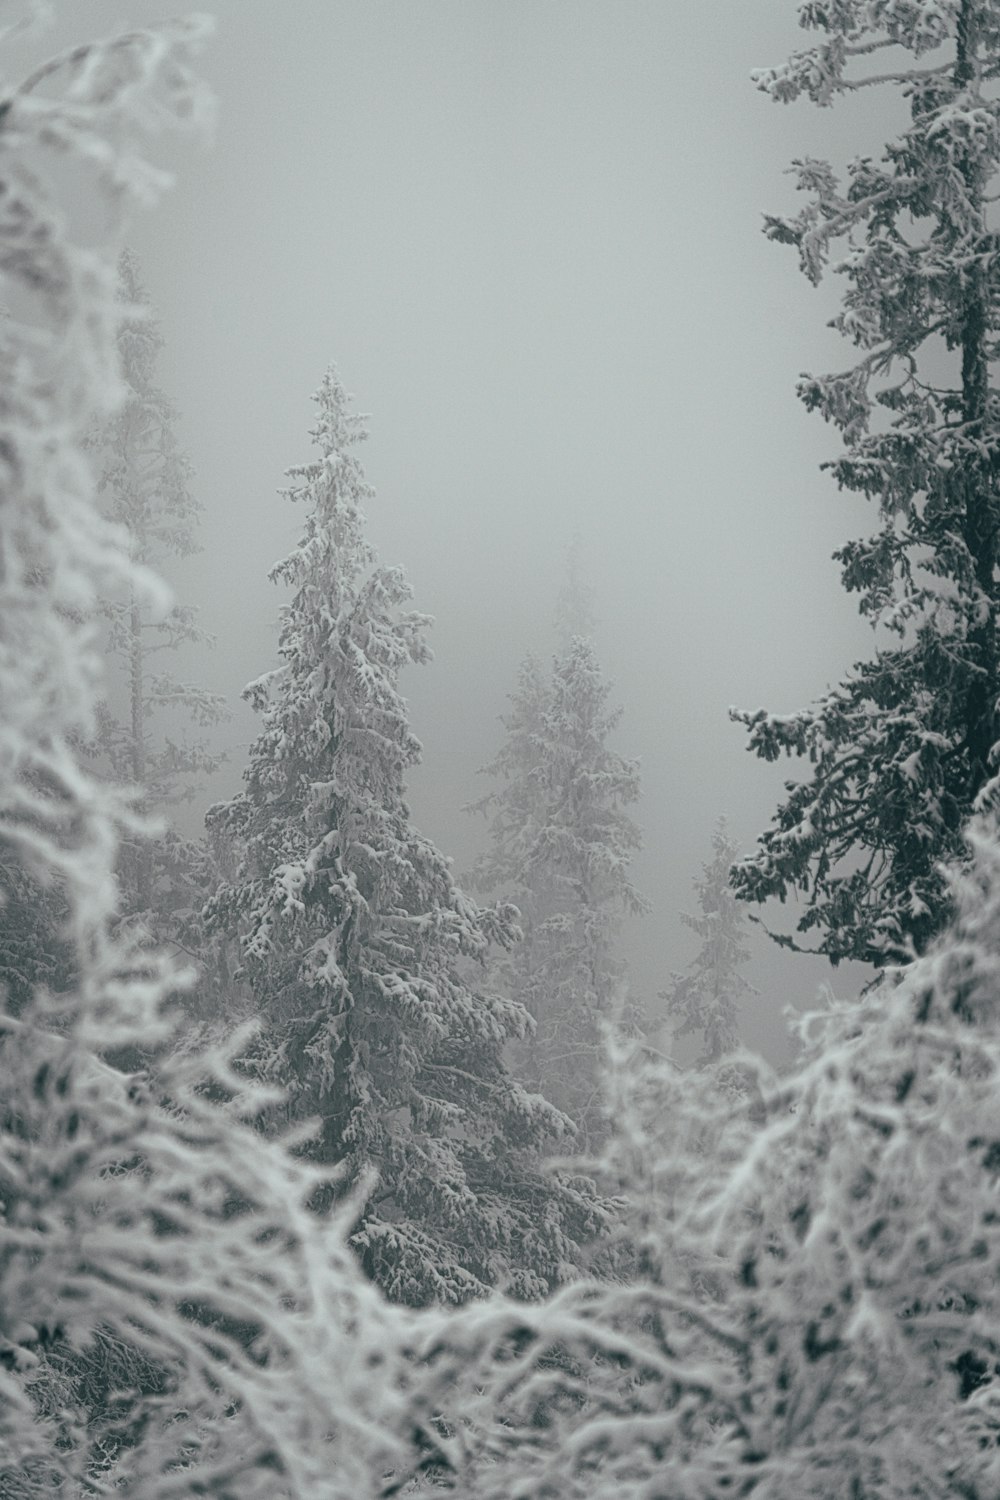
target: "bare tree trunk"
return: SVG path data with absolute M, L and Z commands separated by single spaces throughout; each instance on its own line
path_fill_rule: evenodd
M 146 753 L 144 687 L 144 663 L 141 608 L 134 593 L 131 600 L 129 628 L 130 710 L 131 741 L 130 745 L 131 775 L 134 784 L 144 794 L 146 779 Z M 126 902 L 140 910 L 148 909 L 151 903 L 151 864 L 148 840 L 143 836 L 133 843 L 134 855 L 133 864 L 134 891 L 126 894 Z
M 988 604 L 982 623 L 969 636 L 978 673 L 968 692 L 966 714 L 966 744 L 969 756 L 970 797 L 975 797 L 991 776 L 990 756 L 997 739 L 996 703 L 998 670 L 996 632 L 996 590 L 997 536 L 994 462 L 981 455 L 970 455 L 962 469 L 964 510 L 963 535 L 973 561 L 976 582 Z M 987 352 L 989 305 L 986 273 L 982 260 L 986 245 L 982 172 L 970 155 L 961 166 L 977 222 L 976 236 L 968 251 L 977 257 L 967 270 L 961 329 L 962 423 L 968 441 L 985 445 L 989 438 L 989 374 Z M 957 51 L 954 78 L 958 87 L 978 86 L 979 0 L 963 0 L 957 27 Z

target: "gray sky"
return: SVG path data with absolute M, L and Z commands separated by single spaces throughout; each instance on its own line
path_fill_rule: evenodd
M 214 147 L 163 146 L 178 186 L 132 233 L 168 342 L 160 376 L 183 410 L 181 436 L 197 469 L 205 552 L 178 573 L 180 597 L 198 604 L 219 645 L 198 675 L 229 698 L 273 662 L 278 597 L 264 575 L 298 537 L 298 515 L 274 494 L 286 467 L 309 457 L 310 394 L 331 360 L 373 421 L 366 466 L 378 493 L 369 520 L 383 558 L 407 567 L 419 607 L 434 615 L 435 662 L 406 683 L 426 765 L 411 787 L 416 821 L 465 867 L 484 831 L 459 809 L 485 789 L 475 770 L 496 752 L 507 691 L 529 646 L 546 653 L 565 546 L 579 529 L 585 565 L 599 590 L 599 652 L 625 711 L 617 748 L 643 759 L 645 848 L 634 873 L 654 912 L 628 935 L 634 985 L 647 999 L 691 956 L 694 939 L 678 922 L 720 812 L 747 850 L 769 819 L 790 764 L 775 769 L 750 758 L 728 704 L 792 711 L 817 697 L 870 644 L 829 553 L 872 522 L 817 469 L 839 449 L 837 435 L 797 406 L 796 375 L 848 362 L 849 353 L 823 325 L 835 308 L 836 281 L 815 292 L 797 272 L 794 252 L 764 241 L 760 214 L 791 208 L 790 158 L 877 152 L 886 133 L 875 94 L 831 111 L 775 106 L 754 90 L 748 74 L 803 44 L 790 0 L 217 0 L 218 34 L 203 64 L 220 102 Z M 821 978 L 850 993 L 851 977 L 761 943 L 753 977 L 763 992 L 745 1036 L 778 1056 L 782 1005 L 809 999 Z M 64 2 L 56 43 L 157 19 L 155 0 Z M 234 757 L 213 796 L 234 792 L 254 719 L 242 708 L 228 731 Z

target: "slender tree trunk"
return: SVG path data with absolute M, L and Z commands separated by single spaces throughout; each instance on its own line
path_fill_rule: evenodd
M 988 604 L 983 622 L 970 634 L 977 674 L 969 689 L 966 712 L 966 743 L 969 755 L 969 795 L 974 798 L 990 777 L 990 756 L 997 739 L 996 706 L 998 672 L 995 610 L 997 548 L 994 464 L 979 454 L 970 456 L 962 467 L 964 538 L 972 558 L 976 582 Z M 966 437 L 973 443 L 986 443 L 989 435 L 989 373 L 987 351 L 989 324 L 989 297 L 983 260 L 977 258 L 967 269 L 961 330 L 962 421 Z M 979 0 L 963 0 L 957 27 L 957 51 L 954 77 L 957 86 L 978 89 Z M 970 156 L 961 165 L 976 221 L 975 240 L 968 248 L 970 254 L 982 256 L 986 233 L 981 169 Z
M 131 775 L 134 785 L 144 791 L 146 779 L 145 715 L 144 694 L 144 667 L 141 608 L 134 594 L 131 601 L 129 625 L 129 661 L 130 681 Z M 128 901 L 142 911 L 151 905 L 151 863 L 148 842 L 143 836 L 134 843 L 135 855 L 133 865 L 135 888 Z

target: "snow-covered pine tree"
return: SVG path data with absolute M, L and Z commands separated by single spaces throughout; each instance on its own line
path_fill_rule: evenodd
M 177 408 L 156 383 L 156 366 L 164 341 L 134 250 L 124 249 L 117 264 L 120 319 L 117 340 L 125 398 L 116 411 L 96 428 L 91 441 L 99 456 L 98 490 L 105 496 L 105 514 L 128 530 L 133 558 L 142 566 L 157 566 L 197 551 L 196 523 L 201 508 L 191 490 L 192 469 L 176 438 Z M 194 776 L 213 772 L 223 757 L 210 750 L 204 736 L 185 732 L 185 724 L 205 728 L 227 715 L 224 700 L 164 668 L 161 653 L 206 639 L 192 608 L 175 603 L 166 616 L 153 611 L 135 588 L 126 597 L 104 602 L 109 622 L 109 650 L 120 672 L 111 685 L 120 691 L 126 710 L 120 715 L 106 700 L 99 717 L 98 743 L 118 780 L 144 790 L 144 810 L 158 813 L 195 792 Z M 162 914 L 177 896 L 162 887 L 185 883 L 186 866 L 194 857 L 175 833 L 154 843 L 147 835 L 129 840 L 123 849 L 123 887 L 128 911 Z
M 264 1100 L 218 1056 L 176 1058 L 142 1078 L 127 1076 L 102 1059 L 110 1053 L 167 1040 L 172 1026 L 163 1006 L 184 978 L 116 919 L 117 834 L 135 824 L 121 788 L 92 775 L 80 752 L 94 737 L 104 658 L 92 622 L 107 593 L 132 588 L 165 603 L 164 589 L 129 556 L 120 530 L 100 516 L 84 445 L 94 420 L 109 415 L 119 394 L 113 248 L 76 232 L 74 200 L 100 198 L 109 237 L 119 238 L 122 212 L 163 185 L 142 154 L 148 130 L 197 122 L 204 96 L 190 65 L 206 23 L 191 19 L 79 46 L 43 65 L 19 86 L 4 79 L 0 147 L 0 280 L 10 315 L 0 323 L 0 703 L 0 854 L 5 867 L 60 895 L 61 943 L 71 952 L 71 981 L 57 997 L 27 975 L 16 1000 L 0 985 L 0 1490 L 5 1500 L 126 1494 L 138 1500 L 174 1500 L 197 1494 L 253 1500 L 368 1500 L 408 1461 L 398 1387 L 397 1329 L 345 1247 L 346 1225 L 320 1224 L 307 1204 L 318 1188 L 317 1172 L 249 1128 Z
M 480 967 L 492 943 L 509 944 L 517 931 L 511 907 L 477 908 L 455 884 L 447 860 L 411 823 L 403 784 L 420 753 L 398 685 L 403 666 L 426 660 L 425 618 L 406 609 L 411 590 L 400 569 L 382 566 L 365 536 L 364 505 L 371 493 L 355 450 L 366 429 L 332 369 L 315 395 L 317 459 L 289 471 L 288 498 L 305 509 L 302 541 L 271 575 L 293 589 L 280 626 L 280 666 L 246 689 L 263 718 L 240 796 L 211 810 L 208 824 L 240 856 L 237 871 L 210 904 L 212 926 L 241 935 L 247 979 L 265 1027 L 255 1065 L 290 1092 L 292 1114 L 320 1119 L 314 1155 L 342 1166 L 349 1184 L 374 1171 L 378 1179 L 352 1240 L 367 1270 L 394 1300 L 417 1304 L 436 1299 L 457 1302 L 499 1283 L 532 1297 L 568 1276 L 602 1221 L 602 1207 L 586 1182 L 546 1177 L 537 1164 L 539 1144 L 569 1127 L 552 1105 L 514 1081 L 503 1063 L 503 1047 L 531 1024 L 520 1004 L 480 990 Z
M 512 999 L 524 1005 L 535 1020 L 535 1033 L 511 1050 L 515 1069 L 532 1087 L 540 1088 L 577 1124 L 579 1148 L 592 1149 L 605 1130 L 600 1083 L 604 1050 L 603 1023 L 611 1021 L 624 992 L 625 971 L 616 951 L 623 915 L 645 911 L 645 903 L 630 881 L 629 866 L 641 836 L 627 810 L 639 797 L 639 766 L 607 748 L 622 711 L 607 708 L 611 687 L 604 679 L 591 641 L 571 634 L 557 655 L 548 681 L 530 656 L 522 666 L 510 713 L 503 719 L 508 738 L 486 772 L 502 783 L 475 806 L 491 817 L 491 847 L 476 866 L 478 888 L 507 894 L 518 904 L 524 936 L 504 965 L 504 983 Z M 571 626 L 590 616 L 580 590 L 571 583 L 561 598 L 560 618 Z
M 835 325 L 862 353 L 844 372 L 802 379 L 799 396 L 841 430 L 847 451 L 830 467 L 840 486 L 876 500 L 880 519 L 875 534 L 839 549 L 843 581 L 873 625 L 897 635 L 813 708 L 790 716 L 740 711 L 754 751 L 768 760 L 787 754 L 809 757 L 810 779 L 788 785 L 788 796 L 754 854 L 735 868 L 735 889 L 754 902 L 804 891 L 807 903 L 797 930 L 817 933 L 819 953 L 881 964 L 890 954 L 923 948 L 948 915 L 941 863 L 959 856 L 969 810 L 991 789 L 997 769 L 998 407 L 989 372 L 996 352 L 1000 243 L 989 216 L 1000 157 L 1000 106 L 993 83 L 1000 71 L 1000 4 L 993 0 L 893 5 L 812 0 L 798 8 L 801 24 L 824 33 L 822 42 L 755 76 L 759 87 L 781 103 L 806 95 L 822 106 L 858 88 L 897 86 L 909 103 L 910 123 L 879 160 L 866 153 L 850 162 L 844 186 L 827 163 L 809 158 L 794 163 L 799 186 L 811 199 L 798 216 L 765 220 L 770 238 L 798 246 L 803 271 L 816 283 L 839 245 L 836 270 L 848 284 Z
M 699 911 L 694 915 L 682 913 L 682 921 L 700 938 L 700 948 L 685 973 L 672 976 L 670 987 L 661 994 L 667 1003 L 667 1014 L 675 1024 L 674 1036 L 681 1038 L 700 1032 L 703 1045 L 698 1063 L 711 1064 L 739 1047 L 739 1004 L 741 999 L 756 993 L 741 971 L 750 956 L 746 917 L 730 884 L 730 872 L 739 850 L 728 832 L 724 818 L 719 820 L 713 833 L 711 860 L 703 866 L 702 876 L 694 881 Z

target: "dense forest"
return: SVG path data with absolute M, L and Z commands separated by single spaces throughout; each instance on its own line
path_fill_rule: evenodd
M 733 710 L 755 756 L 791 765 L 780 806 L 748 855 L 719 818 L 685 920 L 697 948 L 686 968 L 664 952 L 662 993 L 642 998 L 631 987 L 622 933 L 650 907 L 634 880 L 641 767 L 618 749 L 622 714 L 596 645 L 594 591 L 572 544 L 554 614 L 557 648 L 521 664 L 478 803 L 481 856 L 465 874 L 412 819 L 407 785 L 422 757 L 400 678 L 428 659 L 427 626 L 402 569 L 384 563 L 367 530 L 374 495 L 359 454 L 369 431 L 334 364 L 312 373 L 314 422 L 282 493 L 298 538 L 270 576 L 282 592 L 273 658 L 244 690 L 258 731 L 198 837 L 177 814 L 220 769 L 212 731 L 230 706 L 186 673 L 203 628 L 161 575 L 199 546 L 200 495 L 158 367 L 167 337 L 127 230 L 166 184 L 153 162 L 157 132 L 201 130 L 212 103 L 197 69 L 212 23 L 198 17 L 78 45 L 5 85 L 0 111 L 0 486 L 0 1496 L 314 1500 L 454 1493 L 464 1500 L 989 1499 L 1000 1490 L 1000 556 L 1000 400 L 993 388 L 1000 320 L 1000 0 L 812 0 L 798 6 L 804 49 L 753 80 L 773 102 L 828 105 L 862 89 L 893 91 L 906 105 L 902 133 L 851 159 L 844 175 L 809 155 L 793 162 L 802 210 L 764 222 L 812 282 L 838 274 L 845 368 L 800 378 L 800 399 L 840 433 L 831 476 L 870 503 L 874 531 L 837 549 L 843 587 L 873 627 L 873 651 L 799 714 Z M 779 900 L 777 943 L 864 966 L 859 993 L 798 1015 L 794 1059 L 777 1070 L 742 1044 L 750 934 Z M 27 5 L 0 41 L 45 17 Z

